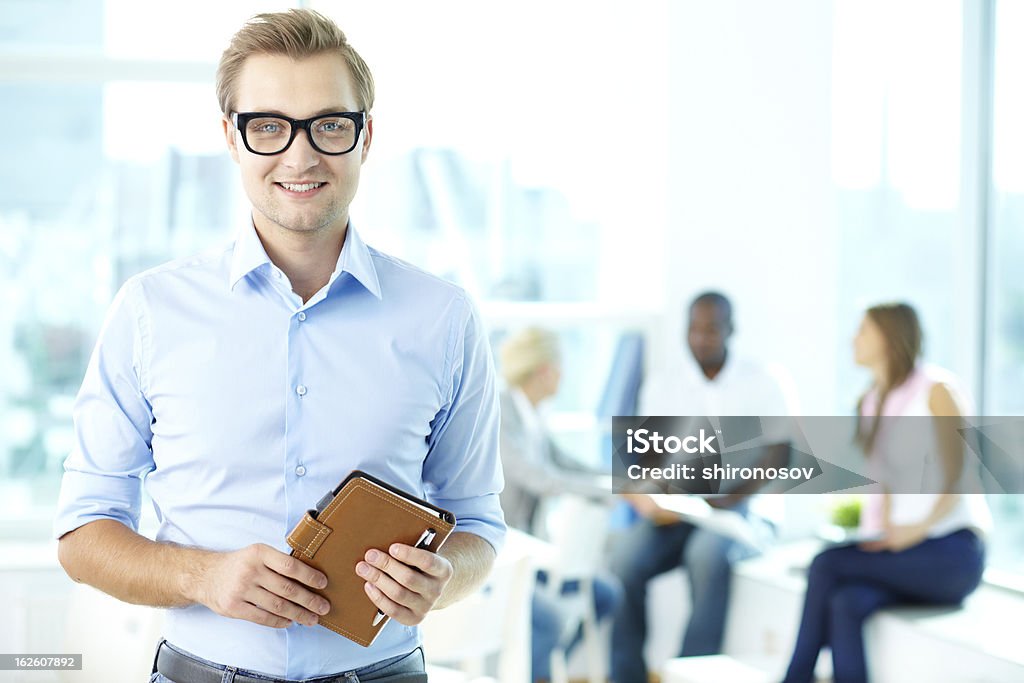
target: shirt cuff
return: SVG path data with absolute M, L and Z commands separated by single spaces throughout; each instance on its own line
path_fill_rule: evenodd
M 59 539 L 63 535 L 93 521 L 101 519 L 112 519 L 120 522 L 137 532 L 141 503 L 141 480 L 135 476 L 114 476 L 69 470 L 64 473 L 53 528 L 54 537 Z
M 498 494 L 489 494 L 482 496 L 465 499 L 446 499 L 436 498 L 431 501 L 436 505 L 453 513 L 456 518 L 456 526 L 453 532 L 460 532 L 471 533 L 482 538 L 492 546 L 496 555 L 500 552 L 504 544 L 507 529 L 499 501 Z

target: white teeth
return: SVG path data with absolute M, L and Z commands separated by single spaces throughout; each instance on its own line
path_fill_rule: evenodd
M 319 187 L 324 183 L 291 184 L 287 183 L 279 183 L 285 188 L 291 191 L 300 192 L 306 192 Z

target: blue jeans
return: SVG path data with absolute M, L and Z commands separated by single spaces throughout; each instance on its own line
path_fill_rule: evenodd
M 534 591 L 531 612 L 531 638 L 532 680 L 551 679 L 550 664 L 551 654 L 559 644 L 559 640 L 564 630 L 564 618 L 558 600 L 544 591 Z M 598 620 L 612 614 L 622 597 L 622 591 L 614 577 L 595 576 L 592 583 L 595 613 Z M 560 591 L 562 595 L 571 595 L 579 592 L 579 581 L 567 581 L 562 584 Z M 567 653 L 582 639 L 582 629 L 578 629 L 572 640 L 566 648 Z M 547 580 L 546 572 L 540 571 L 537 578 L 539 584 L 545 584 Z
M 721 649 L 729 597 L 732 563 L 750 554 L 742 545 L 723 536 L 683 523 L 656 525 L 644 519 L 625 531 L 614 547 L 611 569 L 623 583 L 624 598 L 615 615 L 612 634 L 612 679 L 617 683 L 646 683 L 648 679 L 643 651 L 647 628 L 647 583 L 656 576 L 681 566 L 686 568 L 689 580 L 692 611 L 686 628 L 680 652 L 681 656 L 716 655 Z M 745 505 L 734 509 L 742 513 L 746 511 Z
M 868 680 L 862 633 L 863 621 L 878 609 L 895 604 L 958 604 L 979 585 L 984 567 L 984 549 L 981 540 L 970 530 L 964 529 L 943 537 L 930 539 L 900 552 L 869 552 L 852 545 L 828 549 L 818 555 L 810 566 L 803 614 L 794 651 L 785 679 L 786 683 L 806 683 L 813 680 L 813 673 L 820 649 L 826 645 L 831 646 L 835 683 L 860 683 Z

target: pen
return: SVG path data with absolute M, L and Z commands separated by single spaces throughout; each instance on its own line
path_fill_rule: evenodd
M 433 529 L 426 529 L 421 535 L 418 540 L 414 545 L 415 548 L 422 549 L 429 547 L 436 535 L 436 531 Z M 384 619 L 385 615 L 380 609 L 378 609 L 371 626 L 376 626 Z

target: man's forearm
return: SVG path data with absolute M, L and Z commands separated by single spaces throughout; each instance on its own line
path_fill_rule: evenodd
M 99 520 L 85 525 L 60 538 L 58 553 L 61 564 L 72 580 L 90 585 L 125 602 L 156 607 L 181 607 L 200 602 L 201 583 L 212 567 L 219 553 L 149 540 L 115 520 Z M 459 532 L 451 535 L 439 553 L 451 563 L 453 571 L 452 577 L 435 605 L 435 609 L 454 603 L 478 589 L 490 572 L 495 556 L 492 546 L 482 538 L 470 533 Z
M 444 557 L 452 564 L 453 572 L 452 576 L 433 609 L 439 609 L 454 603 L 472 593 L 481 586 L 491 571 L 495 558 L 494 549 L 486 540 L 472 533 L 456 532 L 449 537 L 438 553 Z
M 202 550 L 149 540 L 115 520 L 97 520 L 68 533 L 60 539 L 58 553 L 61 564 L 70 577 L 77 582 L 88 584 L 125 602 L 158 607 L 182 607 L 196 602 L 193 590 L 211 553 Z

